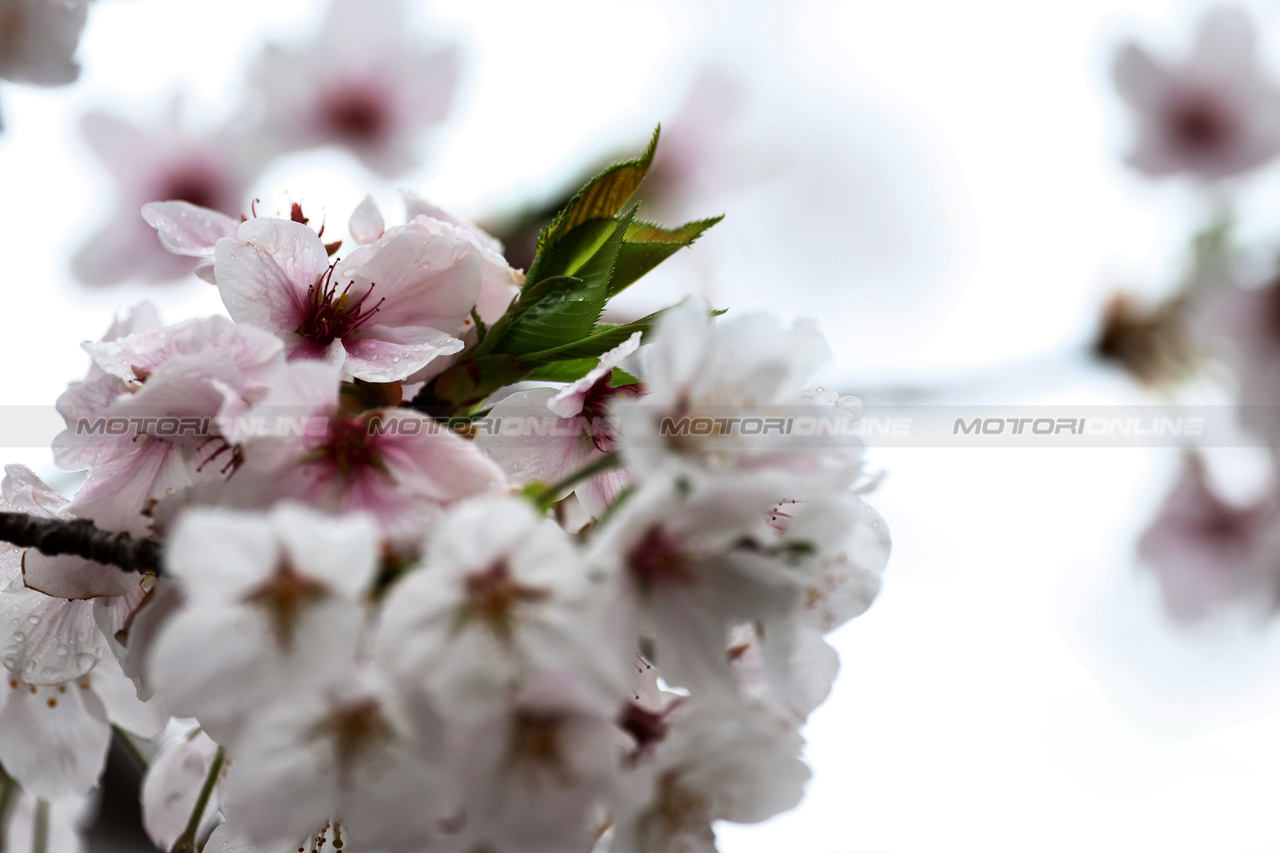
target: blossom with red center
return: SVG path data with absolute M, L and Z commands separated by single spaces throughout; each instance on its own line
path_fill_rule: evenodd
M 1159 581 L 1166 610 L 1175 619 L 1186 622 L 1198 621 L 1233 604 L 1261 603 L 1269 612 L 1275 608 L 1280 582 L 1280 538 L 1276 534 L 1277 501 L 1274 497 L 1252 506 L 1234 506 L 1212 491 L 1204 458 L 1197 455 L 1187 456 L 1181 476 L 1157 517 L 1138 543 L 1138 555 Z
M 601 357 L 599 363 L 582 378 L 561 389 L 538 389 L 517 392 L 498 402 L 489 413 L 498 429 L 478 435 L 477 442 L 516 482 L 539 481 L 554 484 L 602 458 L 613 449 L 616 439 L 609 407 L 619 398 L 639 398 L 645 390 L 637 381 L 614 385 L 614 369 L 636 352 L 641 342 L 638 333 Z M 630 473 L 621 467 L 603 472 L 574 486 L 572 491 L 591 515 L 599 516 L 632 481 Z M 554 421 L 554 427 L 548 428 L 547 421 Z
M 405 226 L 388 230 L 375 243 L 360 247 L 339 262 L 331 263 L 327 248 L 314 230 L 296 221 L 263 217 L 246 220 L 239 228 L 236 239 L 220 239 L 215 246 L 214 276 L 222 298 L 233 320 L 274 333 L 284 341 L 289 359 L 318 359 L 343 369 L 348 375 L 373 382 L 401 381 L 440 356 L 460 352 L 464 343 L 453 336 L 475 304 L 480 288 L 479 261 L 467 243 Z
M 242 447 L 243 462 L 219 497 L 235 506 L 262 507 L 287 499 L 298 500 L 334 513 L 363 512 L 373 516 L 386 534 L 416 543 L 423 529 L 445 507 L 469 497 L 503 490 L 507 485 L 500 469 L 473 444 L 430 418 L 408 408 L 384 408 L 353 414 L 340 408 L 338 372 L 322 362 L 299 362 L 289 365 L 270 394 L 245 412 L 244 423 L 253 429 L 233 437 Z
M 267 45 L 250 74 L 261 101 L 263 135 L 277 152 L 329 145 L 344 146 L 374 171 L 387 177 L 403 173 L 420 164 L 429 134 L 446 117 L 451 105 L 459 71 L 458 53 L 453 46 L 433 45 L 409 26 L 410 5 L 403 0 L 335 0 L 319 36 L 312 43 L 289 47 Z
M 1116 89 L 1138 118 L 1138 137 L 1128 160 L 1135 168 L 1154 176 L 1184 173 L 1211 180 L 1227 177 L 1256 168 L 1280 154 L 1280 91 L 1261 69 L 1256 57 L 1256 34 L 1250 18 L 1238 8 L 1220 8 L 1206 16 L 1190 56 L 1178 66 L 1163 63 L 1135 44 L 1128 44 L 1118 53 L 1113 70 Z
M 169 251 L 157 241 L 154 230 L 139 215 L 139 209 L 151 202 L 180 201 L 229 216 L 239 216 L 249 180 L 257 166 L 240 141 L 224 130 L 193 131 L 182 118 L 183 101 L 175 99 L 158 121 L 144 127 L 104 112 L 90 112 L 81 120 L 86 141 L 117 183 L 116 207 L 98 232 L 81 248 L 73 260 L 73 271 L 85 283 L 108 285 L 131 279 L 166 282 L 190 274 L 194 263 Z

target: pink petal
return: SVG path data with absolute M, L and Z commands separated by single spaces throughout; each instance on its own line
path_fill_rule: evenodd
M 236 239 L 240 224 L 238 220 L 219 212 L 200 207 L 185 201 L 148 202 L 142 209 L 143 219 L 157 231 L 161 243 L 169 251 L 177 254 L 203 258 L 213 258 L 215 244 L 220 238 Z
M 376 326 L 359 332 L 360 337 L 343 341 L 347 356 L 343 367 L 354 377 L 372 382 L 389 382 L 402 380 L 425 366 L 439 356 L 455 354 L 463 349 L 463 342 L 444 332 L 426 326 L 395 328 Z

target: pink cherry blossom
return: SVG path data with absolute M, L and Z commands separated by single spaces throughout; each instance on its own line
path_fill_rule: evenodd
M 291 363 L 270 394 L 246 413 L 245 422 L 254 432 L 240 437 L 244 462 L 221 497 L 236 506 L 264 506 L 283 499 L 299 500 L 333 513 L 364 512 L 372 516 L 386 533 L 407 542 L 420 540 L 422 527 L 436 517 L 441 509 L 463 499 L 507 488 L 501 470 L 474 445 L 428 417 L 406 408 L 373 409 L 354 414 L 342 410 L 337 370 L 320 362 Z
M 1274 533 L 1277 512 L 1274 500 L 1254 506 L 1232 506 L 1212 491 L 1203 459 L 1197 455 L 1189 455 L 1180 478 L 1157 517 L 1138 543 L 1138 556 L 1157 577 L 1167 612 L 1175 619 L 1186 622 L 1198 621 L 1230 605 L 1246 605 L 1251 601 L 1263 601 L 1268 609 L 1273 608 L 1280 582 L 1280 541 Z
M 183 103 L 176 98 L 153 125 L 140 126 L 108 113 L 91 112 L 81 120 L 86 139 L 117 185 L 114 208 L 102 226 L 75 255 L 72 268 L 78 278 L 88 284 L 111 285 L 130 279 L 152 282 L 170 281 L 190 274 L 195 264 L 166 250 L 138 211 L 149 202 L 181 201 L 234 216 L 239 215 L 251 169 L 234 138 L 226 131 L 194 131 L 182 122 Z
M 151 202 L 142 207 L 142 215 L 147 224 L 156 229 L 162 246 L 171 253 L 197 258 L 195 274 L 203 280 L 213 284 L 215 244 L 221 239 L 237 239 L 241 219 L 182 200 Z
M 644 388 L 639 383 L 612 385 L 612 371 L 639 348 L 640 334 L 636 333 L 632 338 L 602 356 L 597 366 L 577 381 L 561 389 L 537 389 L 516 392 L 496 403 L 488 415 L 497 425 L 493 431 L 479 434 L 476 442 L 497 461 L 514 481 L 556 483 L 597 461 L 613 450 L 616 439 L 607 411 L 614 398 L 640 397 Z M 617 468 L 597 475 L 572 488 L 587 512 L 598 517 L 633 480 L 627 469 Z M 554 428 L 543 428 L 550 417 L 559 419 Z
M 359 248 L 342 261 L 332 265 L 320 237 L 303 223 L 256 217 L 241 224 L 237 240 L 219 239 L 215 252 L 215 277 L 225 305 L 235 321 L 274 333 L 284 340 L 289 359 L 321 359 L 361 379 L 380 383 L 404 379 L 439 356 L 459 352 L 463 343 L 452 335 L 473 307 L 480 287 L 478 261 L 461 241 L 429 235 L 420 229 L 404 226 L 387 231 L 373 244 Z
M 409 4 L 401 0 L 334 0 L 318 39 L 292 48 L 269 44 L 253 67 L 252 80 L 260 96 L 264 134 L 278 150 L 288 151 L 325 145 L 345 146 L 374 172 L 387 176 L 398 175 L 420 164 L 430 132 L 448 115 L 459 70 L 458 54 L 452 46 L 438 46 L 408 26 Z
M 1210 180 L 1227 177 L 1256 168 L 1280 154 L 1280 91 L 1261 68 L 1256 52 L 1256 33 L 1251 19 L 1238 8 L 1224 7 L 1212 12 L 1205 18 L 1189 57 L 1177 66 L 1161 62 L 1137 45 L 1128 43 L 1116 58 L 1113 70 L 1116 89 L 1138 118 L 1137 139 L 1129 159 L 1134 167 L 1154 177 L 1182 173 Z

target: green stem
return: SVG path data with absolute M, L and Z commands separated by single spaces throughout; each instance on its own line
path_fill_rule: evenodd
M 559 499 L 560 495 L 573 486 L 599 474 L 621 466 L 622 462 L 620 455 L 615 452 L 610 452 L 566 477 L 558 482 L 544 487 L 535 492 L 531 496 L 538 508 L 544 512 L 552 508 Z
M 32 847 L 33 853 L 47 853 L 49 836 L 49 814 L 50 806 L 48 801 L 41 799 L 37 801 L 34 820 L 33 843 Z
M 184 832 L 174 844 L 170 853 L 197 853 L 196 838 L 207 806 L 225 761 L 225 752 L 223 748 L 219 747 Z

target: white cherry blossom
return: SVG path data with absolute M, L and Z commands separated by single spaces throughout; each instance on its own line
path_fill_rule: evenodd
M 858 419 L 859 413 L 805 395 L 807 381 L 830 359 L 830 351 L 815 324 L 802 320 L 786 330 L 769 314 L 748 314 L 717 321 L 697 299 L 672 309 L 660 318 L 643 364 L 647 394 L 642 400 L 618 400 L 613 406 L 620 430 L 619 446 L 630 470 L 638 478 L 669 475 L 673 471 L 729 477 L 743 476 L 775 483 L 776 497 L 803 497 L 812 491 L 848 487 L 861 469 L 861 442 L 841 427 Z M 825 419 L 824 431 L 811 438 L 787 429 L 786 424 L 797 415 Z
M 1235 7 L 1221 7 L 1207 14 L 1190 54 L 1183 62 L 1173 65 L 1162 62 L 1134 43 L 1122 47 L 1113 66 L 1115 86 L 1138 120 L 1137 140 L 1128 160 L 1134 167 L 1153 176 L 1183 173 L 1210 180 L 1228 177 L 1256 168 L 1280 154 L 1280 90 L 1267 76 L 1257 57 L 1255 28 L 1247 14 Z
M 161 626 L 149 656 L 150 679 L 178 713 L 194 717 L 220 742 L 230 745 L 265 702 L 299 691 L 317 689 L 340 676 L 355 655 L 363 619 L 362 599 L 375 575 L 378 553 L 376 529 L 368 519 L 353 515 L 334 519 L 303 507 L 284 504 L 265 515 L 216 509 L 196 509 L 182 516 L 172 534 L 165 569 L 183 585 L 186 605 Z

